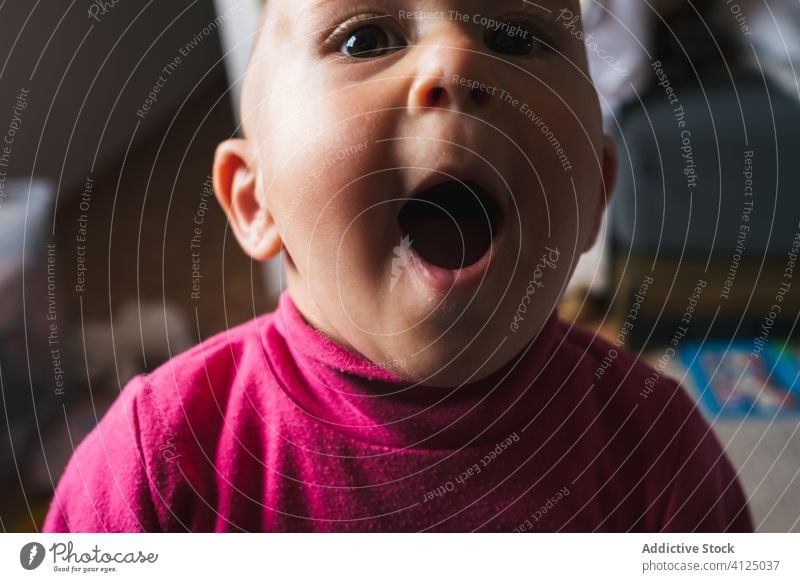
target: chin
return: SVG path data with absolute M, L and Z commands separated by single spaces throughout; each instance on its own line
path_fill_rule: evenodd
M 497 349 L 499 342 L 488 341 L 483 333 L 470 344 L 475 335 L 467 335 L 456 338 L 452 332 L 437 340 L 433 338 L 414 343 L 414 349 L 408 350 L 407 365 L 402 375 L 405 379 L 426 385 L 439 387 L 454 386 L 473 383 L 483 379 L 499 369 L 510 360 L 513 355 Z

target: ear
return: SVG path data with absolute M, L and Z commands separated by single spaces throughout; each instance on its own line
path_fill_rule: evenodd
M 603 216 L 611 200 L 616 185 L 618 174 L 618 153 L 613 139 L 610 136 L 603 134 L 601 169 L 602 175 L 600 197 L 601 197 L 597 206 L 591 233 L 586 242 L 583 251 L 584 253 L 590 251 L 594 246 L 597 241 L 598 236 L 602 223 Z
M 257 161 L 252 154 L 251 142 L 245 139 L 229 139 L 219 144 L 216 150 L 213 167 L 213 180 L 216 197 L 227 216 L 234 234 L 244 251 L 255 260 L 264 261 L 275 257 L 282 249 L 282 242 L 272 214 L 267 206 L 265 194 L 262 190 Z

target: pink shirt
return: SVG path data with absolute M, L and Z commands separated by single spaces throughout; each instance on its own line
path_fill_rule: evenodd
M 619 531 L 753 531 L 741 487 L 715 436 L 681 386 L 663 376 L 645 398 L 644 382 L 654 371 L 623 350 L 599 381 L 595 374 L 612 346 L 582 329 L 563 323 L 554 313 L 530 347 L 487 380 L 450 390 L 412 385 L 326 339 L 306 324 L 286 293 L 276 311 L 216 336 L 130 383 L 92 433 L 79 445 L 59 484 L 44 526 L 45 531 Z

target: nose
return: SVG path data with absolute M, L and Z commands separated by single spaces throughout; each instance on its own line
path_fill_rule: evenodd
M 412 113 L 424 113 L 434 108 L 442 108 L 468 113 L 484 113 L 499 103 L 501 90 L 488 70 L 491 58 L 464 41 L 442 39 L 438 44 L 418 47 L 419 55 L 417 72 L 409 90 L 408 107 Z

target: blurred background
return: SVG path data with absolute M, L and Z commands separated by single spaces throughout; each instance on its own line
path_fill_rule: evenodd
M 104 2 L 89 0 L 57 7 L 17 1 L 0 3 L 0 83 L 0 396 L 0 531 L 38 531 L 54 488 L 71 453 L 133 375 L 150 370 L 208 336 L 272 309 L 282 288 L 280 263 L 254 264 L 239 250 L 213 197 L 209 177 L 215 144 L 238 132 L 238 93 L 259 11 L 255 0 Z M 621 175 L 598 244 L 582 261 L 560 308 L 562 317 L 580 322 L 633 351 L 690 390 L 736 466 L 760 531 L 800 531 L 800 345 L 797 331 L 800 297 L 800 0 L 664 1 L 594 0 L 583 2 L 584 42 L 601 99 L 606 129 L 618 143 Z

